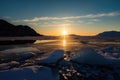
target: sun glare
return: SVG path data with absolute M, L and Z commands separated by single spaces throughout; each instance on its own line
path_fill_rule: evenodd
M 62 33 L 63 37 L 64 36 L 68 34 L 66 30 L 63 30 Z

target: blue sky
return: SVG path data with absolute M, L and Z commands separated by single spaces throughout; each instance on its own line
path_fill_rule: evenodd
M 94 35 L 98 33 L 103 31 L 114 30 L 120 30 L 120 8 L 119 3 L 120 5 L 120 0 L 1 0 L 0 3 L 0 18 L 4 19 L 14 24 L 21 24 L 28 25 L 37 31 L 38 33 L 50 35 L 60 35 L 62 30 L 65 29 L 71 34 L 88 35 Z

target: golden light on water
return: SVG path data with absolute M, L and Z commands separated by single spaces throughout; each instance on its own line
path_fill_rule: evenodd
M 64 27 L 61 31 L 62 37 L 63 37 L 62 41 L 62 45 L 64 48 L 65 49 L 67 45 L 67 39 L 66 39 L 68 34 L 68 30 L 64 25 Z
M 63 41 L 63 45 L 65 48 L 66 44 L 66 38 L 67 34 L 68 34 L 66 29 L 64 29 L 63 31 L 62 29 Z
M 64 47 L 68 44 L 65 43 L 67 43 L 65 37 L 62 42 Z

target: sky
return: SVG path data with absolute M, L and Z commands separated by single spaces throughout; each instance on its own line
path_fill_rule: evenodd
M 29 26 L 38 32 L 38 33 L 46 35 L 61 35 L 62 30 L 66 30 L 68 33 L 69 34 L 74 34 L 86 36 L 90 36 L 95 35 L 101 32 L 105 31 L 109 31 L 113 30 L 120 31 L 120 0 L 0 0 L 0 18 L 8 21 L 16 25 L 27 25 Z

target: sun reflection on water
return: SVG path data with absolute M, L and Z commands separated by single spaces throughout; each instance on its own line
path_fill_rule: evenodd
M 64 49 L 66 49 L 67 43 L 66 36 L 63 36 L 62 44 Z
M 66 39 L 63 39 L 63 45 L 65 48 L 66 44 Z

